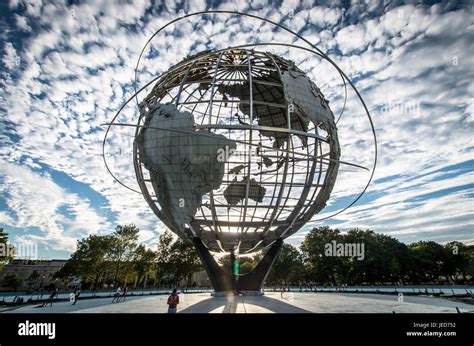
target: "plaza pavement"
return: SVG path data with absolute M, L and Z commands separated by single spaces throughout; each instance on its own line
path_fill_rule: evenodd
M 280 292 L 266 292 L 264 296 L 258 296 L 214 297 L 207 293 L 180 294 L 180 303 L 178 307 L 178 313 L 394 313 L 457 313 L 456 307 L 462 312 L 474 312 L 474 305 L 449 300 L 444 298 L 412 296 L 404 296 L 403 301 L 399 302 L 398 296 L 374 294 L 294 292 L 284 293 L 282 298 Z M 126 302 L 111 303 L 112 298 L 103 298 L 79 300 L 76 305 L 66 302 L 53 303 L 52 307 L 41 308 L 36 305 L 25 306 L 14 310 L 5 311 L 5 313 L 140 313 L 167 313 L 167 295 L 158 295 L 145 297 L 127 297 Z

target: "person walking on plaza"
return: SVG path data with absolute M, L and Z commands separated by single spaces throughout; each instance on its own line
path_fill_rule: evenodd
M 78 288 L 77 287 L 74 291 L 74 301 L 72 305 L 75 305 L 77 302 L 80 295 L 80 289 Z
M 117 301 L 118 303 L 120 300 L 121 297 L 124 302 L 128 293 L 128 288 L 125 286 L 121 296 Z
M 49 297 L 49 298 L 48 302 L 44 303 L 43 307 L 48 305 L 49 302 L 51 308 L 52 306 L 52 304 L 54 300 L 58 293 L 58 289 L 56 287 L 56 289 L 52 291 Z
M 177 306 L 179 303 L 179 296 L 178 296 L 176 288 L 174 288 L 172 293 L 168 298 L 167 305 L 168 303 L 168 313 L 176 313 L 177 311 Z
M 280 287 L 281 298 L 283 298 L 283 297 L 285 290 L 285 285 L 283 282 Z
M 121 296 L 121 288 L 120 285 L 117 289 L 115 294 L 114 295 L 114 299 L 113 297 L 112 303 L 116 302 L 115 301 L 119 302 L 118 301 Z

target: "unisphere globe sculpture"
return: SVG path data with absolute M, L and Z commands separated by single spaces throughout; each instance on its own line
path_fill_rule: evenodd
M 140 54 L 135 73 L 146 48 L 153 38 L 169 26 L 190 17 L 214 14 L 234 15 L 256 19 L 277 27 L 303 41 L 312 48 L 283 43 L 256 43 L 203 52 L 188 57 L 137 90 L 137 73 L 135 77 L 135 94 L 124 103 L 108 126 L 102 146 L 104 162 L 108 171 L 117 182 L 132 191 L 142 194 L 153 211 L 167 227 L 184 240 L 193 244 L 206 270 L 215 291 L 255 291 L 259 292 L 283 244 L 283 240 L 296 232 L 325 207 L 335 183 L 340 164 L 367 169 L 356 164 L 342 161 L 336 124 L 344 113 L 348 83 L 356 94 L 366 113 L 374 136 L 375 158 L 372 171 L 363 191 L 349 205 L 328 217 L 339 214 L 351 206 L 364 194 L 374 175 L 377 153 L 375 130 L 368 109 L 356 88 L 340 68 L 324 53 L 301 36 L 280 24 L 249 14 L 218 10 L 191 13 L 170 21 L 152 35 Z M 320 57 L 330 63 L 338 72 L 344 85 L 344 104 L 336 122 L 328 102 L 316 84 L 293 62 L 275 54 L 260 50 L 263 46 L 276 46 L 300 49 Z M 133 150 L 133 160 L 139 191 L 128 186 L 114 175 L 107 163 L 105 148 L 108 133 L 113 125 L 135 127 Z M 238 255 L 256 252 L 264 250 L 264 256 L 252 271 L 244 275 L 238 273 Z M 132 100 L 136 100 L 140 111 L 137 124 L 118 123 L 117 119 L 124 108 Z M 230 253 L 230 269 L 218 265 L 211 253 Z M 149 86 L 153 85 L 152 91 L 144 98 L 137 96 Z
M 334 116 L 326 100 L 317 86 L 293 62 L 267 52 L 241 49 L 230 49 L 217 52 L 205 52 L 188 58 L 172 67 L 159 78 L 152 91 L 141 103 L 134 155 L 136 173 L 140 187 L 148 203 L 155 213 L 171 230 L 184 239 L 200 238 L 209 250 L 220 252 L 238 251 L 242 253 L 257 251 L 280 239 L 293 234 L 325 206 L 336 179 L 339 164 L 340 150 Z

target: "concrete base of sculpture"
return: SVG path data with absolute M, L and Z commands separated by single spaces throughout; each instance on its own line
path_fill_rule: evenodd
M 264 292 L 260 291 L 243 291 L 239 293 L 243 295 L 244 296 L 263 296 L 264 294 Z
M 264 292 L 260 291 L 242 291 L 238 292 L 230 291 L 216 291 L 211 293 L 211 296 L 218 297 L 240 296 L 263 296 L 264 294 Z

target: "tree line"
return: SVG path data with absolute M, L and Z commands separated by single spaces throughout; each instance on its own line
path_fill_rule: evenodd
M 312 284 L 317 285 L 385 285 L 424 284 L 437 283 L 462 284 L 471 282 L 474 275 L 474 247 L 455 240 L 444 245 L 431 241 L 421 241 L 407 245 L 392 237 L 369 230 L 365 230 L 354 228 L 343 234 L 340 230 L 327 227 L 319 227 L 311 230 L 305 237 L 299 249 L 287 243 L 284 244 L 265 283 L 267 286 Z M 258 254 L 251 257 L 240 258 L 241 267 L 240 274 L 244 274 L 250 271 L 261 259 L 262 255 Z M 343 251 L 333 251 L 335 245 L 341 245 L 338 249 L 356 248 L 364 252 L 348 255 Z M 229 257 L 220 258 L 220 264 L 229 265 Z
M 411 284 L 443 283 L 458 284 L 471 282 L 474 275 L 474 248 L 458 241 L 453 241 L 444 245 L 431 241 L 420 241 L 407 245 L 392 237 L 369 230 L 353 229 L 343 234 L 340 230 L 327 227 L 319 227 L 311 230 L 305 237 L 300 247 L 300 251 L 289 244 L 285 244 L 267 280 L 269 284 L 310 282 L 320 285 L 335 285 L 346 284 L 350 285 Z M 353 256 L 341 255 L 327 250 L 332 248 L 333 244 L 358 245 L 364 250 L 363 256 Z
M 73 277 L 80 277 L 82 281 L 82 286 L 96 288 L 123 286 L 143 287 L 162 286 L 174 286 L 183 280 L 190 281 L 193 274 L 203 269 L 191 245 L 178 238 L 174 237 L 168 230 L 160 236 L 157 250 L 148 249 L 143 245 L 138 243 L 138 236 L 139 230 L 134 224 L 122 226 L 118 225 L 114 233 L 107 235 L 93 235 L 78 241 L 76 250 L 64 266 L 56 273 L 55 277 L 66 281 Z
M 471 282 L 474 275 L 474 247 L 455 241 L 442 245 L 432 241 L 421 241 L 407 245 L 392 237 L 369 230 L 352 229 L 345 233 L 329 227 L 317 227 L 308 232 L 299 248 L 285 243 L 266 281 L 266 286 L 274 286 L 283 284 L 300 285 L 309 283 L 317 285 L 359 285 L 445 283 L 458 284 Z M 204 270 L 192 245 L 185 242 L 166 231 L 159 237 L 156 249 L 150 249 L 138 243 L 138 227 L 132 225 L 117 226 L 114 233 L 106 235 L 91 235 L 77 242 L 76 250 L 64 266 L 53 276 L 66 284 L 74 278 L 81 278 L 83 289 L 91 287 L 97 289 L 116 286 L 143 287 L 166 287 L 177 286 L 184 281 L 187 286 L 192 285 L 193 275 Z M 251 256 L 240 256 L 239 261 L 239 274 L 243 275 L 251 271 L 264 255 L 261 251 Z M 217 263 L 230 269 L 230 261 L 228 256 L 220 256 Z M 343 251 L 348 245 L 364 253 L 348 254 Z M 0 231 L 0 241 L 6 242 L 6 234 Z M 334 249 L 337 244 L 340 251 L 328 251 Z M 11 281 L 15 278 L 4 278 Z

